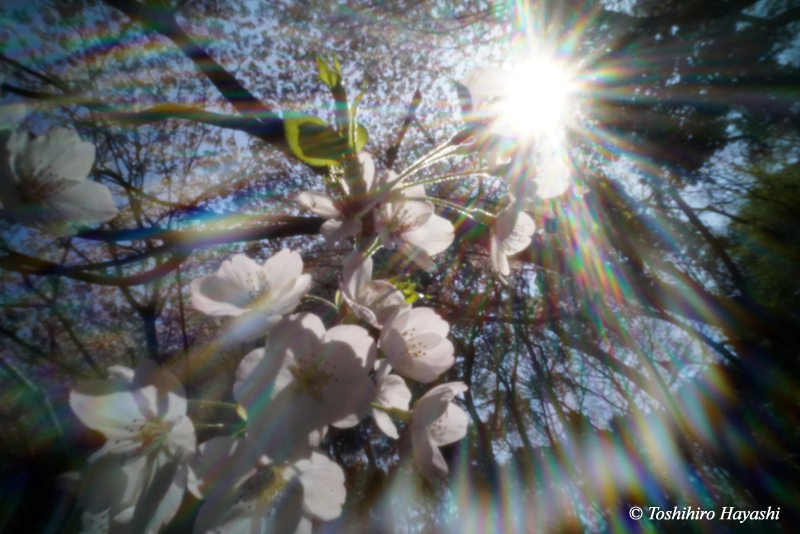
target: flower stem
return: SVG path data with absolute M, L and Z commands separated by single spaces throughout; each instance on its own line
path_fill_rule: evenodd
M 417 182 L 404 184 L 401 189 L 406 189 L 418 185 L 428 185 L 446 181 L 464 177 L 482 174 L 487 175 L 489 170 L 488 168 L 486 169 L 480 169 L 472 171 L 467 171 L 447 174 L 424 180 Z
M 235 409 L 239 406 L 235 403 L 226 402 L 209 400 L 199 399 L 188 399 L 187 403 L 196 404 L 201 406 L 212 407 L 223 407 Z
M 339 307 L 334 303 L 324 298 L 313 295 L 306 295 L 303 300 L 308 300 L 317 301 L 325 304 L 332 308 L 335 311 L 339 312 Z
M 367 249 L 365 253 L 365 257 L 368 258 L 375 254 L 382 246 L 381 243 L 380 238 L 376 238 L 372 243 Z
M 406 422 L 410 421 L 412 412 L 393 407 L 385 407 L 375 403 L 371 403 L 371 406 L 375 409 L 383 412 L 389 415 L 390 417 Z
M 477 220 L 473 215 L 478 213 L 481 217 L 481 219 L 488 217 L 494 219 L 495 215 L 479 208 L 467 208 L 440 198 L 434 197 L 426 197 L 425 200 L 433 203 L 456 211 L 472 219 Z
M 389 184 L 389 188 L 400 183 L 408 177 L 428 166 L 448 156 L 459 148 L 458 145 L 453 145 L 451 140 L 448 140 L 423 156 L 412 164 L 398 176 L 398 178 Z

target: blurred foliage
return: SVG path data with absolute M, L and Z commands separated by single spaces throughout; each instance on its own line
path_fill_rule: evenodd
M 771 172 L 756 168 L 751 169 L 749 173 L 752 182 L 737 214 L 737 219 L 730 227 L 736 247 L 735 252 L 742 266 L 748 273 L 752 292 L 756 299 L 764 305 L 797 318 L 800 311 L 800 287 L 797 282 L 800 278 L 800 164 L 793 162 Z

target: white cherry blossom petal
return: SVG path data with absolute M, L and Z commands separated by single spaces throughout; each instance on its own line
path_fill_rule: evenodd
M 32 140 L 24 129 L 0 129 L 0 204 L 3 210 L 2 215 L 8 220 L 57 235 L 69 233 L 75 225 L 105 222 L 115 217 L 117 212 L 111 193 L 105 186 L 86 179 L 94 164 L 95 148 L 91 143 L 82 141 L 74 131 L 63 129 L 53 130 Z
M 329 521 L 341 515 L 343 505 L 346 499 L 345 476 L 341 467 L 323 454 L 315 451 L 308 459 L 298 461 L 289 468 L 284 476 L 290 471 L 294 471 L 303 487 L 304 493 L 304 501 L 303 508 L 304 514 L 311 518 L 323 521 Z
M 508 261 L 508 257 L 503 253 L 501 245 L 494 238 L 490 242 L 490 264 L 493 271 L 500 274 L 503 277 L 510 275 L 510 265 Z M 500 278 L 505 282 L 505 278 Z
M 366 152 L 362 152 L 358 154 L 358 159 L 362 167 L 362 173 L 363 179 L 366 184 L 366 191 L 373 191 L 376 185 L 375 177 L 376 175 L 376 167 L 372 155 Z
M 187 408 L 186 394 L 182 384 L 172 373 L 165 370 L 152 360 L 144 360 L 138 364 L 131 383 L 133 387 L 150 393 L 147 399 L 152 407 L 152 414 L 167 420 L 176 421 L 185 416 Z
M 413 441 L 413 451 L 416 464 L 421 474 L 427 479 L 432 482 L 447 477 L 449 470 L 446 462 L 440 451 L 430 439 L 424 438 Z
M 169 458 L 162 457 L 160 464 L 156 468 L 152 477 L 144 490 L 136 501 L 130 525 L 131 532 L 138 533 L 156 533 L 175 516 L 183 498 L 186 488 L 188 468 L 184 459 L 179 457 Z
M 535 230 L 535 224 L 532 218 L 526 213 L 519 210 L 515 202 L 500 211 L 496 219 L 490 241 L 490 260 L 493 271 L 505 276 L 510 275 L 510 268 L 507 257 L 526 249 L 530 245 L 532 236 Z
M 154 532 L 174 517 L 191 477 L 188 462 L 196 447 L 194 428 L 186 413 L 185 391 L 176 377 L 150 360 L 143 360 L 134 371 L 120 366 L 112 367 L 108 380 L 95 380 L 79 383 L 70 394 L 70 405 L 78 418 L 88 426 L 105 434 L 107 439 L 106 444 L 91 456 L 82 480 L 79 500 L 94 522 L 94 516 L 106 511 L 113 522 L 122 517 L 128 518 L 134 532 Z
M 403 253 L 427 271 L 432 271 L 435 267 L 430 257 L 445 250 L 454 240 L 454 228 L 450 222 L 434 213 L 433 206 L 424 200 L 424 188 L 419 184 L 403 191 L 395 190 L 385 205 L 377 211 L 376 226 L 383 245 L 388 249 L 400 248 Z
M 111 192 L 105 185 L 86 179 L 57 190 L 48 200 L 47 205 L 51 211 L 49 217 L 54 225 L 62 221 L 74 221 L 83 224 L 92 224 L 106 222 L 116 217 L 118 211 L 114 203 Z M 45 218 L 44 225 L 48 225 L 52 223 Z
M 365 413 L 372 394 L 373 385 L 368 373 L 375 361 L 376 351 L 374 342 L 367 331 L 355 325 L 341 325 L 326 331 L 320 319 L 314 315 L 306 313 L 287 317 L 274 327 L 267 339 L 265 354 L 249 373 L 243 372 L 237 376 L 236 398 L 248 411 L 248 433 L 261 451 L 274 461 L 281 461 L 309 453 L 322 428 L 330 424 L 349 424 L 351 414 L 359 415 Z M 246 367 L 252 367 L 250 360 Z
M 287 283 L 284 287 L 284 291 L 278 294 L 274 307 L 275 310 L 282 315 L 289 313 L 295 309 L 300 303 L 303 297 L 307 294 L 311 287 L 312 282 L 312 278 L 310 274 L 301 274 L 295 278 L 294 283 Z
M 365 258 L 358 251 L 354 251 L 346 260 L 343 266 L 343 280 L 340 288 L 342 297 L 356 316 L 377 328 L 386 321 L 396 309 L 407 306 L 403 294 L 392 284 L 383 280 L 371 280 L 373 264 L 371 258 Z
M 323 224 L 320 231 L 323 236 L 330 241 L 338 241 L 360 233 L 362 229 L 362 225 L 361 220 L 356 216 L 340 219 L 329 219 Z
M 294 283 L 302 274 L 304 264 L 301 256 L 298 252 L 285 248 L 281 251 L 267 259 L 264 263 L 263 267 L 258 267 L 263 271 L 266 284 L 268 288 L 284 287 Z
M 264 262 L 263 266 L 240 254 L 236 255 L 222 263 L 216 274 L 193 280 L 190 286 L 192 291 L 192 303 L 199 311 L 214 316 L 232 316 L 240 318 L 233 322 L 228 333 L 228 338 L 251 341 L 265 334 L 284 315 L 292 312 L 311 287 L 311 276 L 302 273 L 303 265 L 301 256 L 296 252 L 284 249 Z
M 237 316 L 247 312 L 245 307 L 250 300 L 250 293 L 243 287 L 232 281 L 215 275 L 193 279 L 190 285 L 192 306 L 199 311 L 207 315 L 216 316 Z
M 317 215 L 327 219 L 337 218 L 341 217 L 341 213 L 330 197 L 318 193 L 310 192 L 301 192 L 297 198 L 297 202 Z
M 450 326 L 429 308 L 413 308 L 396 312 L 387 322 L 381 332 L 379 343 L 389 362 L 400 375 L 425 383 L 431 382 L 454 364 L 454 350 L 452 344 L 446 337 Z
M 450 403 L 456 395 L 467 390 L 467 386 L 460 382 L 452 382 L 435 387 L 418 400 L 413 409 L 411 420 L 412 446 L 416 463 L 420 471 L 427 479 L 432 481 L 448 476 L 448 467 L 437 446 L 455 442 L 466 435 L 468 419 L 464 411 Z
M 362 303 L 375 313 L 378 324 L 383 324 L 389 317 L 395 311 L 399 308 L 408 308 L 411 306 L 406 303 L 403 293 L 397 289 L 394 285 L 387 281 L 383 280 L 372 280 L 364 289 L 361 295 Z
M 265 348 L 258 348 L 248 353 L 241 361 L 236 371 L 233 389 L 233 394 L 235 399 L 246 408 L 248 407 L 241 401 L 251 398 L 253 394 L 252 390 L 253 386 L 247 379 L 254 371 L 261 361 L 265 356 Z M 277 370 L 269 375 L 271 380 L 277 372 Z
M 343 264 L 342 278 L 343 284 L 341 288 L 343 293 L 347 293 L 352 300 L 355 300 L 360 291 L 371 281 L 373 269 L 373 259 L 365 256 L 355 249 L 345 260 Z
M 435 421 L 428 428 L 429 435 L 434 444 L 438 446 L 444 446 L 460 440 L 466 435 L 469 419 L 466 413 L 458 406 L 452 403 L 448 403 L 445 413 Z
M 22 153 L 17 155 L 16 162 L 17 172 L 21 177 L 34 178 L 41 183 L 47 184 L 65 180 L 79 182 L 85 180 L 93 167 L 95 156 L 95 148 L 92 143 L 82 141 L 75 131 L 67 129 L 55 129 L 30 141 L 26 150 Z
M 468 120 L 478 120 L 497 116 L 503 110 L 503 101 L 512 79 L 512 73 L 498 68 L 478 68 L 468 73 L 462 83 L 469 90 L 472 106 L 472 115 Z M 501 130 L 497 133 L 504 134 Z
M 412 395 L 403 378 L 397 375 L 391 374 L 387 374 L 391 366 L 383 364 L 383 368 L 376 371 L 376 377 L 378 381 L 376 385 L 376 394 L 374 403 L 381 406 L 389 408 L 397 408 L 403 410 L 408 410 Z M 396 440 L 399 436 L 397 429 L 389 415 L 382 411 L 373 408 L 372 414 L 374 421 L 383 433 Z M 384 359 L 382 363 L 387 362 Z
M 563 194 L 569 189 L 571 173 L 568 164 L 561 159 L 554 156 L 553 159 L 548 160 L 542 164 L 538 172 L 536 181 L 537 185 L 536 195 L 540 198 L 545 199 L 553 198 Z
M 417 264 L 421 268 L 427 272 L 431 273 L 435 271 L 436 265 L 429 254 L 423 249 L 413 244 L 404 242 L 400 245 L 399 249 L 407 258 Z
M 234 283 L 243 289 L 251 293 L 256 293 L 266 281 L 267 275 L 263 267 L 256 262 L 245 255 L 241 254 L 237 254 L 228 259 L 223 261 L 216 275 Z
M 388 437 L 395 439 L 399 439 L 399 433 L 391 417 L 387 414 L 379 410 L 373 410 L 372 416 L 375 423 L 382 432 Z
M 303 507 L 303 488 L 297 478 L 288 481 L 271 466 L 266 466 L 233 488 L 225 488 L 209 496 L 201 507 L 194 524 L 193 534 L 274 534 L 295 532 L 301 520 Z
M 232 339 L 241 342 L 247 342 L 255 340 L 267 334 L 275 324 L 279 322 L 281 318 L 280 315 L 269 315 L 262 313 L 257 310 L 252 310 L 235 318 L 230 324 L 226 333 L 228 339 Z M 291 307 L 292 311 L 296 305 Z
M 105 455 L 89 463 L 86 470 L 82 475 L 79 486 L 79 502 L 87 512 L 96 514 L 108 509 L 115 514 L 132 505 L 144 474 L 148 463 L 148 458 L 141 456 L 126 462 L 121 462 L 119 457 L 111 455 Z
M 255 473 L 260 455 L 255 446 L 249 439 L 235 438 L 228 436 L 219 436 L 205 442 L 198 447 L 198 453 L 193 460 L 191 465 L 199 481 L 200 487 L 203 494 L 209 494 L 217 488 L 228 488 L 233 487 L 246 478 Z
M 450 221 L 434 214 L 422 225 L 404 234 L 404 239 L 408 242 L 418 247 L 431 256 L 434 256 L 444 251 L 452 244 L 454 237 L 454 227 Z
M 311 520 L 304 516 L 302 516 L 297 528 L 294 532 L 294 534 L 312 534 L 313 524 Z
M 109 437 L 128 437 L 134 433 L 125 427 L 142 416 L 131 393 L 129 384 L 110 383 L 104 380 L 91 380 L 78 384 L 70 393 L 69 401 L 71 409 L 82 423 L 88 427 L 98 431 Z

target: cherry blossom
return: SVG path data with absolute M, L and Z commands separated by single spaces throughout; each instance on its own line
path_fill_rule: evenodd
M 66 129 L 55 129 L 32 140 L 27 131 L 18 130 L 5 133 L 0 139 L 5 141 L 0 152 L 0 206 L 2 215 L 11 221 L 57 235 L 68 233 L 72 224 L 93 224 L 109 221 L 118 214 L 108 187 L 87 179 L 94 163 L 95 145 L 80 140 L 76 132 Z
M 501 68 L 476 68 L 466 76 L 462 83 L 468 90 L 470 95 L 471 114 L 466 117 L 468 121 L 475 121 L 487 119 L 493 120 L 493 130 L 500 135 L 505 131 L 501 122 L 503 112 L 505 108 L 505 99 L 508 87 L 512 79 L 512 73 Z
M 345 476 L 341 467 L 319 451 L 314 451 L 308 459 L 299 460 L 288 466 L 284 473 L 284 478 L 290 480 L 296 476 L 303 488 L 303 514 L 305 518 L 322 521 L 328 521 L 334 519 L 340 515 L 346 497 Z
M 311 520 L 330 520 L 340 516 L 346 496 L 344 472 L 337 464 L 318 451 L 313 451 L 309 458 L 282 465 L 270 464 L 259 458 L 256 446 L 248 439 L 236 439 L 229 437 L 218 437 L 200 446 L 201 459 L 197 467 L 198 473 L 202 473 L 202 486 L 209 489 L 194 526 L 194 533 L 239 532 L 311 534 Z
M 374 404 L 387 408 L 393 408 L 405 411 L 408 410 L 412 395 L 403 378 L 395 374 L 390 374 L 391 368 L 386 359 L 376 363 L 375 370 L 375 375 L 377 382 Z M 384 434 L 396 440 L 399 436 L 398 431 L 391 418 L 386 412 L 373 408 L 372 415 L 376 424 Z
M 523 177 L 524 182 L 516 191 L 517 195 L 528 202 L 560 196 L 567 190 L 571 182 L 571 170 L 565 148 L 566 142 L 566 131 L 563 124 L 553 124 L 545 128 L 518 135 L 530 145 L 525 156 L 515 165 L 527 171 L 516 173 Z M 472 102 L 472 115 L 465 118 L 469 121 L 476 120 L 491 120 L 488 133 L 499 138 L 506 138 L 517 129 L 513 124 L 517 119 L 513 112 L 509 112 L 509 91 L 515 82 L 512 72 L 494 68 L 481 68 L 470 72 L 462 83 L 469 90 Z M 491 144 L 487 155 L 492 168 L 498 163 L 509 160 L 510 151 L 501 149 L 503 143 L 495 142 Z M 536 169 L 535 175 L 531 178 L 526 169 Z M 520 143 L 514 143 L 514 147 L 519 151 Z
M 321 228 L 321 233 L 329 240 L 336 241 L 360 233 L 362 229 L 361 217 L 368 212 L 388 194 L 388 190 L 385 186 L 384 181 L 376 178 L 375 164 L 372 157 L 369 153 L 363 152 L 358 155 L 359 166 L 361 170 L 360 179 L 346 176 L 344 180 L 340 181 L 344 194 L 343 198 L 332 198 L 328 196 L 311 192 L 300 193 L 297 198 L 298 203 L 321 217 L 328 219 Z
M 457 441 L 465 437 L 468 424 L 468 416 L 461 408 L 451 402 L 457 394 L 467 391 L 468 387 L 461 382 L 451 382 L 434 387 L 415 403 L 411 418 L 412 445 L 415 461 L 422 475 L 432 482 L 447 476 L 449 468 L 438 448 Z
M 379 339 L 379 346 L 385 354 L 388 361 L 400 375 L 424 383 L 432 382 L 442 373 L 454 365 L 454 347 L 446 337 L 449 331 L 449 324 L 429 308 L 414 308 L 396 311 L 386 322 Z
M 345 261 L 343 267 L 343 277 L 341 287 L 341 296 L 356 316 L 378 329 L 396 309 L 410 306 L 406 304 L 403 294 L 390 282 L 382 280 L 372 280 L 373 262 L 371 258 L 365 257 L 357 251 L 353 251 Z
M 376 358 L 375 343 L 366 330 L 356 325 L 338 325 L 326 331 L 321 319 L 310 313 L 301 313 L 286 317 L 273 328 L 267 338 L 265 347 L 252 352 L 243 360 L 237 372 L 237 380 L 234 386 L 234 397 L 247 411 L 247 431 L 261 452 L 276 462 L 309 454 L 311 449 L 318 443 L 326 424 L 344 428 L 355 426 L 369 408 L 369 403 L 374 394 L 374 385 L 369 375 Z
M 447 249 L 454 239 L 454 228 L 451 222 L 435 214 L 433 206 L 427 202 L 424 187 L 420 184 L 403 189 L 394 189 L 376 214 L 376 225 L 383 245 L 390 250 L 397 248 L 421 267 L 430 272 L 436 268 L 431 258 Z
M 194 279 L 191 284 L 192 302 L 195 308 L 210 316 L 237 316 L 230 334 L 244 341 L 252 340 L 263 335 L 286 314 L 291 313 L 311 287 L 311 275 L 302 274 L 303 262 L 298 252 L 283 249 L 260 265 L 240 253 L 223 262 L 215 275 Z
M 535 169 L 536 173 L 533 179 L 526 179 L 522 187 L 522 191 L 519 197 L 529 203 L 539 199 L 550 199 L 564 194 L 570 186 L 572 173 L 565 147 L 566 139 L 566 133 L 563 126 L 538 135 L 532 149 L 530 158 L 533 162 L 529 166 Z
M 490 239 L 490 261 L 492 269 L 503 277 L 510 275 L 510 267 L 507 258 L 527 248 L 531 242 L 531 237 L 535 231 L 535 224 L 532 218 L 526 213 L 519 210 L 515 202 L 500 211 L 496 218 Z
M 186 400 L 183 388 L 174 376 L 150 360 L 145 360 L 134 370 L 120 366 L 110 367 L 108 380 L 92 380 L 78 384 L 70 394 L 70 406 L 79 420 L 87 426 L 104 434 L 107 440 L 103 447 L 92 455 L 80 482 L 79 501 L 85 509 L 83 526 L 87 529 L 126 525 L 135 532 L 156 532 L 174 516 L 187 488 L 197 493 L 195 478 L 189 464 L 196 447 L 194 426 L 186 414 Z

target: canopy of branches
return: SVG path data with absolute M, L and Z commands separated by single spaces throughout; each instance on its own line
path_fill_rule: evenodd
M 777 516 L 746 524 L 747 531 L 792 532 L 800 519 L 798 390 L 800 339 L 800 3 L 790 0 L 483 1 L 36 0 L 0 4 L 0 481 L 0 529 L 15 532 L 260 532 L 266 533 L 637 532 L 631 507 L 640 506 L 652 532 L 709 529 L 700 521 L 654 521 L 648 507 L 781 511 Z

